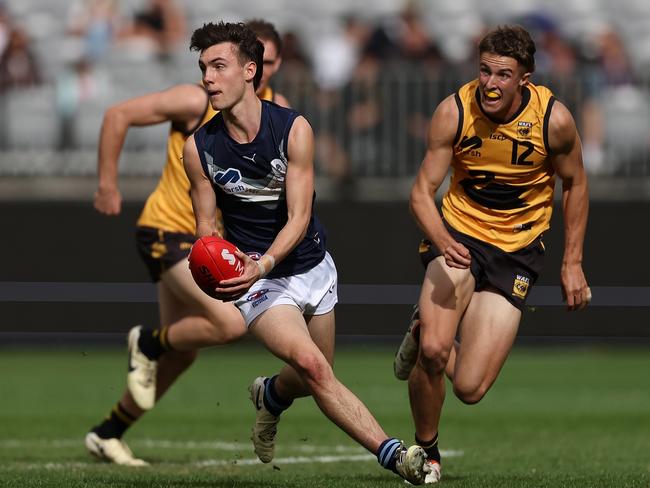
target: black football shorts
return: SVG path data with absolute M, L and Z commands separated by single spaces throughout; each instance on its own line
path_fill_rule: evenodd
M 545 252 L 541 235 L 530 244 L 522 249 L 508 253 L 493 245 L 457 231 L 445 221 L 445 226 L 455 240 L 463 244 L 469 251 L 471 255 L 471 262 L 470 269 L 476 281 L 476 291 L 491 287 L 495 289 L 511 303 L 523 312 L 531 289 L 542 271 Z M 426 268 L 431 261 L 443 253 L 427 239 L 423 239 L 420 244 L 419 252 L 422 263 Z
M 194 235 L 183 233 L 168 232 L 160 229 L 148 227 L 138 226 L 136 229 L 136 244 L 138 251 L 146 266 L 152 281 L 155 283 L 159 281 L 161 274 L 183 259 L 187 259 L 191 248 L 196 239 Z

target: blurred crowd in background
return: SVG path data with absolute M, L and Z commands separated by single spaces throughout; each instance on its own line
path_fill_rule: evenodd
M 240 21 L 259 17 L 274 23 L 283 38 L 283 65 L 271 84 L 311 121 L 317 136 L 317 171 L 343 184 L 365 177 L 407 177 L 414 174 L 424 153 L 426 128 L 435 105 L 465 82 L 476 77 L 476 44 L 487 29 L 499 23 L 520 23 L 530 31 L 537 43 L 535 83 L 545 84 L 573 111 L 582 137 L 586 169 L 592 174 L 633 177 L 650 174 L 650 1 L 632 0 L 610 3 L 588 0 L 575 2 L 507 0 L 411 0 L 386 0 L 371 2 L 332 0 L 327 7 L 310 0 L 279 0 L 266 2 L 199 0 L 80 0 L 72 1 L 0 0 L 0 155 L 0 174 L 91 174 L 94 170 L 94 158 L 70 156 L 95 149 L 103 112 L 112 103 L 181 82 L 200 82 L 196 53 L 188 52 L 189 38 L 193 29 L 208 21 Z M 133 153 L 162 152 L 166 131 L 149 128 L 129 137 L 126 148 Z M 161 157 L 152 157 L 144 164 L 123 165 L 124 173 L 152 174 L 160 170 Z M 29 154 L 31 159 L 22 159 L 18 154 Z

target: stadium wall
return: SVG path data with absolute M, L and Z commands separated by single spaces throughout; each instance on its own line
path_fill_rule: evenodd
M 108 218 L 98 215 L 89 202 L 3 202 L 0 206 L 0 219 L 5 230 L 0 245 L 3 264 L 0 276 L 0 343 L 24 342 L 107 341 L 122 340 L 123 333 L 136 323 L 157 324 L 157 311 L 153 291 L 148 300 L 130 299 L 130 287 L 147 287 L 148 276 L 134 246 L 134 225 L 142 203 L 126 202 L 120 217 Z M 592 202 L 583 263 L 590 283 L 602 296 L 595 294 L 593 307 L 583 312 L 570 314 L 561 306 L 558 287 L 563 245 L 561 208 L 555 208 L 552 227 L 546 236 L 547 262 L 537 288 L 558 292 L 549 305 L 540 304 L 524 315 L 520 335 L 521 340 L 576 340 L 634 341 L 650 339 L 650 330 L 647 326 L 647 295 L 650 260 L 644 249 L 643 225 L 650 210 L 649 201 Z M 410 217 L 407 202 L 320 202 L 316 210 L 329 230 L 328 246 L 337 263 L 339 280 L 346 297 L 337 309 L 338 335 L 342 337 L 362 336 L 387 339 L 403 334 L 411 309 L 410 298 L 424 275 L 416 252 L 421 234 Z M 72 297 L 56 298 L 67 284 L 80 284 L 82 291 L 97 284 L 115 284 L 128 298 L 101 297 L 95 301 Z M 359 298 L 354 285 L 381 285 L 375 289 L 408 291 L 394 295 L 396 300 Z M 22 294 L 18 299 L 13 291 L 29 283 L 39 285 L 39 295 Z M 606 295 L 613 293 L 620 297 L 638 295 L 620 305 Z M 374 290 L 373 286 L 364 286 L 366 292 Z

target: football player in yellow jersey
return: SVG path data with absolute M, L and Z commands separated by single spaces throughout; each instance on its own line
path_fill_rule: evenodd
M 513 344 L 527 297 L 542 268 L 544 252 L 541 235 L 549 226 L 553 200 L 554 174 L 562 180 L 565 244 L 560 282 L 569 310 L 581 310 L 592 298 L 582 267 L 583 244 L 588 212 L 588 191 L 579 138 L 572 115 L 546 88 L 529 83 L 534 69 L 535 44 L 528 33 L 519 26 L 501 26 L 488 33 L 479 44 L 479 77 L 440 103 L 431 118 L 427 150 L 411 192 L 410 203 L 413 216 L 427 237 L 420 250 L 426 270 L 415 318 L 395 357 L 395 375 L 408 381 L 410 403 L 416 431 L 416 442 L 427 450 L 432 469 L 426 480 L 429 484 L 440 480 L 439 423 L 445 392 L 445 369 L 456 396 L 467 405 L 479 402 L 493 384 Z M 450 167 L 453 169 L 450 186 L 442 202 L 442 216 L 437 209 L 434 198 Z
M 216 113 L 210 105 L 205 89 L 199 85 L 181 84 L 163 91 L 144 95 L 112 106 L 105 113 L 100 136 L 98 154 L 99 183 L 94 202 L 95 209 L 104 215 L 118 215 L 121 209 L 121 196 L 118 186 L 118 160 L 128 129 L 134 126 L 146 126 L 171 121 L 166 164 L 157 187 L 149 197 L 138 220 L 136 237 L 138 249 L 152 279 L 157 285 L 161 326 L 158 330 L 135 327 L 129 332 L 129 364 L 128 387 L 107 417 L 87 434 L 85 442 L 88 451 L 99 458 L 122 465 L 141 466 L 148 463 L 135 457 L 122 439 L 124 432 L 147 410 L 153 407 L 155 403 L 196 358 L 198 348 L 228 343 L 238 339 L 247 332 L 241 313 L 232 305 L 210 298 L 194 283 L 186 259 L 195 237 L 195 223 L 189 191 L 190 187 L 181 159 L 184 141 Z M 287 99 L 272 90 L 268 83 L 281 64 L 282 40 L 272 24 L 261 20 L 252 20 L 246 23 L 258 36 L 264 45 L 263 74 L 257 93 L 259 97 L 289 107 Z

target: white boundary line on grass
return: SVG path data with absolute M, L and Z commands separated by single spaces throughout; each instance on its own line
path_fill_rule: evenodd
M 366 453 L 367 454 L 348 455 L 296 456 L 273 459 L 273 464 L 289 464 L 312 463 L 327 463 L 342 462 L 365 461 L 378 460 L 375 455 Z M 240 459 L 235 461 L 221 460 L 209 460 L 196 462 L 192 464 L 197 467 L 206 467 L 230 465 L 255 465 L 262 464 L 260 460 L 256 458 L 254 459 Z M 463 455 L 463 451 L 459 450 L 444 450 L 440 452 L 442 457 L 459 457 Z
M 306 456 L 288 456 L 274 459 L 273 464 L 283 465 L 294 464 L 347 462 L 376 460 L 376 456 L 368 453 L 361 447 L 341 445 L 331 446 L 321 446 L 302 444 L 295 449 L 300 452 L 337 452 L 350 454 Z M 250 444 L 215 441 L 210 442 L 202 441 L 177 441 L 145 439 L 135 440 L 131 443 L 140 447 L 164 449 L 208 449 L 224 451 L 234 451 L 250 449 Z M 20 448 L 41 446 L 56 449 L 66 449 L 83 446 L 83 439 L 63 439 L 43 440 L 5 439 L 0 441 L 0 449 Z M 66 462 L 18 463 L 0 469 L 0 471 L 23 469 L 41 469 L 56 470 L 95 467 L 103 464 L 96 462 Z M 248 466 L 263 464 L 256 458 L 248 459 L 209 459 L 187 463 L 161 462 L 152 466 L 161 466 L 184 465 L 199 468 L 207 468 L 231 465 Z M 460 450 L 442 450 L 441 455 L 446 458 L 463 456 L 464 452 Z
M 144 438 L 140 439 L 127 440 L 129 445 L 139 448 L 163 449 L 196 450 L 237 451 L 249 450 L 251 446 L 250 442 L 243 443 L 222 441 L 218 440 L 212 441 L 178 441 L 159 439 L 150 439 Z M 68 449 L 83 445 L 83 439 L 68 438 L 70 439 L 0 439 L 0 449 L 14 448 L 41 447 L 60 449 Z M 363 448 L 358 446 L 338 445 L 334 446 L 301 444 L 293 445 L 292 450 L 304 453 L 327 452 L 345 453 L 350 452 L 355 453 L 366 452 Z

